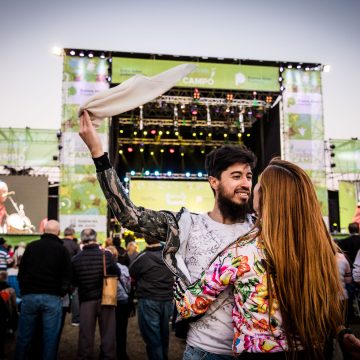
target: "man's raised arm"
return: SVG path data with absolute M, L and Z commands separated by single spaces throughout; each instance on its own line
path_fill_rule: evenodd
M 130 200 L 115 171 L 110 164 L 107 154 L 104 152 L 101 140 L 92 123 L 88 112 L 84 111 L 80 118 L 80 128 L 79 135 L 87 146 L 95 163 L 98 179 L 103 192 L 114 215 L 121 224 L 123 226 L 128 229 L 155 237 L 162 241 L 166 240 L 168 227 L 165 215 L 160 212 L 135 206 Z

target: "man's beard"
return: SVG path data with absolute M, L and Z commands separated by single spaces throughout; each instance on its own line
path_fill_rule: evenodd
M 221 213 L 224 218 L 229 220 L 232 222 L 242 222 L 246 220 L 246 216 L 250 213 L 250 208 L 248 202 L 238 204 L 234 202 L 225 196 L 221 187 L 218 196 L 218 206 Z

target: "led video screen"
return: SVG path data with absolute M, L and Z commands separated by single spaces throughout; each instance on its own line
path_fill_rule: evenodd
M 214 197 L 209 184 L 208 181 L 194 180 L 137 180 L 130 180 L 130 198 L 135 205 L 156 210 L 162 210 L 179 211 L 181 207 L 186 207 L 189 211 L 197 213 L 202 213 L 212 210 L 214 203 Z
M 39 232 L 39 228 L 41 221 L 47 217 L 48 209 L 48 178 L 44 176 L 33 177 L 35 176 L 0 175 L 0 233 L 30 234 Z

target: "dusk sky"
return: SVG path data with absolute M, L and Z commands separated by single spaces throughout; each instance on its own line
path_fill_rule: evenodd
M 1 45 L 0 68 L 0 127 L 60 128 L 61 110 L 62 58 L 52 55 L 51 50 L 54 45 L 66 48 L 76 48 L 183 55 L 191 55 L 263 60 L 275 60 L 301 62 L 317 62 L 331 65 L 331 73 L 323 73 L 323 84 L 325 127 L 326 138 L 341 138 L 360 137 L 359 112 L 354 108 L 358 101 L 360 78 L 359 64 L 360 54 L 360 1 L 351 0 L 255 1 L 227 0 L 218 1 L 204 0 L 163 1 L 127 0 L 116 1 L 66 0 L 54 2 L 43 0 L 0 0 L 0 41 Z

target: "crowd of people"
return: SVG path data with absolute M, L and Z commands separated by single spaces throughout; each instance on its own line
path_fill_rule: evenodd
M 20 306 L 15 355 L 15 359 L 26 359 L 31 354 L 37 354 L 35 358 L 56 359 L 66 314 L 71 309 L 71 324 L 79 327 L 77 359 L 88 359 L 93 356 L 96 322 L 100 330 L 100 359 L 127 359 L 132 357 L 126 352 L 128 318 L 134 311 L 135 298 L 138 323 L 149 360 L 168 360 L 169 322 L 172 316 L 177 335 L 187 340 L 183 360 L 278 359 L 331 359 L 334 339 L 338 339 L 346 359 L 360 359 L 360 342 L 347 326 L 352 315 L 345 315 L 355 297 L 360 276 L 360 250 L 359 226 L 354 223 L 349 226 L 351 236 L 338 244 L 331 238 L 323 220 L 313 185 L 307 173 L 296 165 L 280 159 L 273 159 L 261 174 L 253 191 L 253 207 L 250 206 L 256 156 L 244 147 L 226 145 L 212 151 L 206 157 L 205 165 L 210 186 L 214 194 L 214 208 L 203 214 L 194 214 L 183 208 L 177 213 L 145 209 L 132 203 L 110 163 L 86 110 L 80 118 L 80 135 L 89 149 L 94 161 L 99 183 L 114 215 L 123 227 L 143 236 L 147 247 L 138 253 L 135 241 L 127 236 L 124 249 L 118 238 L 109 238 L 102 247 L 93 228 L 83 229 L 80 234 L 80 246 L 76 242 L 74 228 L 65 229 L 64 238 L 60 240 L 60 224 L 54 220 L 48 221 L 41 239 L 30 243 L 20 255 L 12 258 L 2 242 L 0 249 L 1 297 L 7 312 L 2 318 L 1 335 L 16 330 L 17 314 Z M 114 305 L 102 305 L 104 274 L 117 278 L 117 299 Z M 6 281 L 13 263 L 18 267 L 18 291 Z M 41 344 L 34 344 L 34 338 L 42 340 Z

